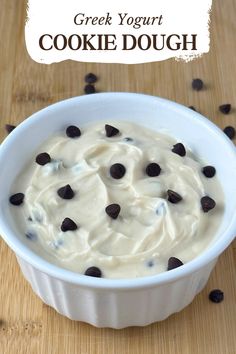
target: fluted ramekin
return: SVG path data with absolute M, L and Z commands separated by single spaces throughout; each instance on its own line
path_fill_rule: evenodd
M 0 183 L 1 187 L 0 200 L 0 231 L 5 241 L 15 253 L 22 271 L 36 293 L 44 302 L 53 307 L 60 313 L 74 320 L 84 321 L 99 327 L 123 328 L 129 326 L 143 326 L 163 319 L 187 306 L 204 287 L 215 264 L 218 257 L 234 238 L 236 230 L 236 154 L 235 147 L 225 134 L 211 122 L 199 114 L 179 104 L 163 99 L 146 95 L 127 93 L 102 93 L 72 98 L 52 105 L 34 114 L 18 126 L 4 141 L 0 149 Z M 217 175 L 222 185 L 225 198 L 225 210 L 222 222 L 210 246 L 195 259 L 176 269 L 153 276 L 131 279 L 116 279 L 94 278 L 75 273 L 52 264 L 32 251 L 19 235 L 18 229 L 11 214 L 8 200 L 11 187 L 18 174 L 42 142 L 55 132 L 65 128 L 69 124 L 77 124 L 82 127 L 89 122 L 98 120 L 124 120 L 132 121 L 155 130 L 162 130 L 182 141 L 198 156 L 203 158 L 211 164 L 217 167 Z

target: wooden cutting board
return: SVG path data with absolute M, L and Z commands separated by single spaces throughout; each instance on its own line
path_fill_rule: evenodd
M 83 94 L 84 75 L 89 72 L 94 72 L 100 77 L 96 87 L 97 91 L 123 91 L 142 92 L 168 98 L 188 106 L 192 105 L 204 115 L 208 117 L 222 128 L 232 124 L 236 129 L 236 24 L 235 20 L 236 6 L 235 0 L 214 0 L 211 16 L 211 48 L 210 53 L 197 60 L 187 63 L 172 60 L 140 65 L 96 64 L 86 64 L 69 61 L 48 66 L 35 63 L 27 54 L 24 39 L 24 25 L 26 9 L 26 1 L 16 0 L 0 0 L 1 7 L 0 18 L 0 131 L 2 140 L 6 134 L 4 128 L 5 123 L 17 124 L 34 112 L 54 102 L 69 97 Z M 63 317 L 47 306 L 34 294 L 19 270 L 13 252 L 0 240 L 0 354 L 67 354 L 80 353 L 111 354 L 152 353 L 209 354 L 236 354 L 236 243 L 232 244 L 221 257 L 206 287 L 186 309 L 162 322 L 142 328 L 130 328 L 121 330 L 97 329 L 87 324 L 71 321 Z M 219 304 L 211 303 L 208 299 L 208 292 L 214 288 L 221 288 L 225 294 L 225 300 Z M 200 92 L 192 91 L 191 80 L 197 77 L 203 78 L 206 88 Z M 233 103 L 233 112 L 226 116 L 218 111 L 218 106 L 223 103 Z

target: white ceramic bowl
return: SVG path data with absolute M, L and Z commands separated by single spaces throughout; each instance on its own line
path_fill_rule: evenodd
M 218 257 L 234 238 L 236 227 L 236 154 L 234 145 L 215 125 L 199 114 L 179 104 L 163 99 L 146 95 L 127 93 L 103 93 L 77 97 L 54 104 L 34 114 L 22 123 L 5 139 L 0 149 L 0 184 L 1 188 L 0 199 L 0 231 L 5 241 L 15 253 L 24 276 L 30 283 L 33 289 L 44 302 L 53 307 L 60 313 L 74 320 L 84 321 L 99 327 L 123 328 L 129 326 L 142 326 L 164 319 L 175 312 L 179 311 L 191 302 L 197 293 L 201 291 L 205 285 Z M 205 251 L 192 261 L 179 268 L 153 276 L 133 279 L 116 280 L 89 277 L 66 270 L 49 263 L 29 249 L 18 236 L 19 232 L 10 212 L 8 199 L 11 187 L 17 175 L 41 143 L 56 131 L 63 129 L 70 124 L 77 124 L 82 127 L 87 123 L 99 119 L 106 120 L 129 120 L 156 130 L 163 129 L 191 148 L 195 154 L 203 157 L 211 164 L 217 167 L 217 175 L 221 182 L 225 196 L 225 212 L 222 223 L 215 238 L 215 242 Z

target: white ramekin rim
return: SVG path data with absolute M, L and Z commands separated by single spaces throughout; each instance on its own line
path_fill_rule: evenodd
M 57 266 L 47 261 L 35 253 L 21 242 L 16 236 L 5 221 L 0 218 L 0 232 L 4 240 L 15 253 L 36 268 L 46 274 L 69 283 L 91 288 L 120 290 L 125 289 L 148 288 L 163 284 L 172 282 L 176 280 L 187 276 L 191 273 L 196 272 L 219 256 L 233 240 L 236 229 L 236 211 L 228 226 L 224 231 L 222 236 L 211 246 L 191 261 L 176 269 L 151 276 L 127 279 L 112 279 L 89 277 Z M 121 98 L 129 98 L 147 100 L 156 100 L 160 104 L 171 107 L 173 111 L 181 111 L 186 113 L 186 109 L 190 117 L 190 111 L 187 107 L 172 101 L 162 98 L 145 94 L 122 92 L 110 92 L 108 93 L 99 93 L 91 95 L 81 96 L 70 98 L 53 104 L 35 113 L 21 123 L 3 142 L 0 149 L 0 164 L 4 157 L 4 153 L 15 140 L 19 138 L 26 127 L 32 124 L 39 119 L 42 113 L 57 109 L 59 110 L 61 106 L 73 104 L 79 100 L 84 100 L 90 102 L 102 99 L 106 96 Z M 225 134 L 214 124 L 206 118 L 197 112 L 191 110 L 191 116 L 195 119 L 200 120 L 205 127 L 221 136 L 227 146 L 236 167 L 236 155 L 235 146 Z

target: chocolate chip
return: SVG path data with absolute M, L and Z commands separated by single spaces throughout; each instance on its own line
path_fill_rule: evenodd
M 192 88 L 197 91 L 200 91 L 203 87 L 203 81 L 201 79 L 197 78 L 198 79 L 193 79 L 192 84 Z
M 174 204 L 175 204 L 181 201 L 182 199 L 182 197 L 177 193 L 172 190 L 168 190 L 167 193 L 168 197 L 168 201 Z
M 217 303 L 219 303 L 223 301 L 224 299 L 224 293 L 219 289 L 216 289 L 212 290 L 209 294 L 209 298 L 212 302 Z
M 77 229 L 78 228 L 75 222 L 69 218 L 68 217 L 64 219 L 61 225 L 61 230 L 64 232 L 69 231 L 73 231 Z
M 129 137 L 125 137 L 123 140 L 126 142 L 132 142 L 133 140 L 133 139 Z
M 172 151 L 173 152 L 179 155 L 179 156 L 183 156 L 182 157 L 186 155 L 186 151 L 184 145 L 181 143 L 177 143 L 173 146 Z
M 22 193 L 17 193 L 13 195 L 9 198 L 10 203 L 17 206 L 23 203 L 24 198 L 24 194 Z
M 90 267 L 86 270 L 84 274 L 88 276 L 97 277 L 99 278 L 102 277 L 102 273 L 100 269 L 97 267 L 93 266 L 91 267 Z
M 69 184 L 66 185 L 62 187 L 57 190 L 57 194 L 63 199 L 72 199 L 74 196 L 74 192 Z
M 118 163 L 114 164 L 110 167 L 110 175 L 115 179 L 119 179 L 123 177 L 125 175 L 126 169 L 122 164 Z
M 211 198 L 209 196 L 205 196 L 201 198 L 201 205 L 204 212 L 207 212 L 214 208 L 216 205 L 215 201 Z
M 223 130 L 226 135 L 231 139 L 233 139 L 235 136 L 235 128 L 231 126 L 228 126 L 223 129 L 225 130 Z
M 154 265 L 154 261 L 153 260 L 149 260 L 147 263 L 148 268 L 149 267 L 153 267 Z
M 55 249 L 59 249 L 62 244 L 63 246 L 63 242 L 64 243 L 62 239 L 57 239 L 59 240 L 55 240 L 53 243 L 53 245 Z
M 156 210 L 156 214 L 159 215 L 164 216 L 162 215 L 166 215 L 166 203 L 164 202 L 160 202 L 160 203 L 157 208 Z
M 8 124 L 7 125 L 6 123 L 5 128 L 8 134 L 10 134 L 16 127 L 16 126 Z
M 106 124 L 105 126 L 106 136 L 108 137 L 112 137 L 118 134 L 119 132 L 120 131 L 116 128 L 110 125 Z
M 215 176 L 216 170 L 213 166 L 206 166 L 204 167 L 203 167 L 202 171 L 204 175 L 208 178 L 211 178 Z
M 193 106 L 189 106 L 188 108 L 194 111 L 196 111 L 195 107 Z
M 40 223 L 43 221 L 43 217 L 41 213 L 41 212 L 36 209 L 36 211 L 35 209 L 32 213 L 31 221 L 37 222 Z
M 146 174 L 150 177 L 154 177 L 159 176 L 161 171 L 161 167 L 156 163 L 151 163 L 147 165 L 146 170 Z
M 37 164 L 38 163 L 40 165 L 46 165 L 46 164 L 51 162 L 51 158 L 49 154 L 45 152 L 43 153 L 41 153 L 37 155 L 35 160 Z
M 85 94 L 92 94 L 96 92 L 95 87 L 93 85 L 89 84 L 87 84 L 86 86 L 85 84 L 84 90 Z
M 223 104 L 219 106 L 220 113 L 221 112 L 224 114 L 229 114 L 231 110 L 231 104 Z
M 76 138 L 80 136 L 81 135 L 81 131 L 80 130 L 77 126 L 71 125 L 72 126 L 68 126 L 66 130 L 66 135 L 71 138 Z
M 37 239 L 37 237 L 36 233 L 29 231 L 31 232 L 28 232 L 25 234 L 26 238 L 32 240 L 33 241 Z
M 177 258 L 175 257 L 170 257 L 168 261 L 168 265 L 167 269 L 168 271 L 174 269 L 183 265 L 183 262 Z
M 97 77 L 96 75 L 92 73 L 88 73 L 85 77 L 84 79 L 86 83 L 91 84 L 95 83 L 97 81 Z
M 117 219 L 117 218 L 119 214 L 121 209 L 119 204 L 112 204 L 108 205 L 105 209 L 106 213 L 113 219 Z

